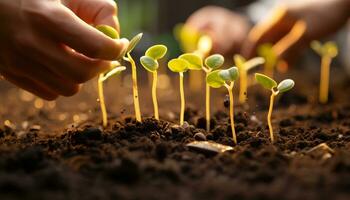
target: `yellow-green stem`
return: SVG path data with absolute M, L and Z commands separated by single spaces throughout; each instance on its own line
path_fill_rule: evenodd
M 234 102 L 233 87 L 233 83 L 229 86 L 227 86 L 228 91 L 229 95 L 230 103 L 230 120 L 232 135 L 234 143 L 237 144 L 237 138 L 235 130 L 234 121 Z
M 208 133 L 210 130 L 210 90 L 211 92 L 210 87 L 210 86 L 207 82 L 206 85 L 206 129 Z
M 274 143 L 274 136 L 272 124 L 271 120 L 273 108 L 274 106 L 274 102 L 275 96 L 278 94 L 275 92 L 273 90 L 270 98 L 270 104 L 267 118 L 269 130 L 271 142 Z
M 185 103 L 184 86 L 184 77 L 183 72 L 181 72 L 179 73 L 180 87 L 180 94 L 181 102 L 180 119 L 180 125 L 182 126 L 184 123 L 184 119 L 185 107 Z
M 241 70 L 240 75 L 240 89 L 239 98 L 239 102 L 242 104 L 246 102 L 247 90 L 247 71 L 245 70 Z
M 137 73 L 136 64 L 132 57 L 131 57 L 130 53 L 127 54 L 128 60 L 130 62 L 132 70 L 132 74 L 133 90 L 133 96 L 135 112 L 135 116 L 137 121 L 140 122 L 142 121 L 140 108 L 139 99 L 138 89 L 137 78 Z
M 102 116 L 102 121 L 103 127 L 106 127 L 108 123 L 107 118 L 107 114 L 105 102 L 104 95 L 103 85 L 103 81 L 102 80 L 104 75 L 102 74 L 100 74 L 98 80 L 98 92 L 100 105 Z
M 321 71 L 320 84 L 319 101 L 322 103 L 326 103 L 328 102 L 329 88 L 329 76 L 330 70 L 331 58 L 328 56 L 324 56 L 322 57 L 321 66 Z
M 152 97 L 154 108 L 154 113 L 155 119 L 159 120 L 158 104 L 157 99 L 157 81 L 158 77 L 157 75 L 157 71 L 154 71 L 153 74 L 152 92 Z

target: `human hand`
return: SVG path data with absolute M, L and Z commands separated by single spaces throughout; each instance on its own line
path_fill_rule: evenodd
M 264 43 L 269 43 L 276 44 L 290 32 L 297 22 L 301 20 L 305 22 L 306 26 L 306 30 L 287 47 L 283 52 L 279 52 L 279 56 L 282 58 L 287 59 L 294 55 L 303 47 L 308 46 L 312 40 L 319 39 L 336 31 L 344 25 L 349 17 L 350 9 L 350 0 L 326 0 L 322 1 L 314 0 L 295 0 L 297 1 L 292 1 L 273 10 L 271 17 L 256 25 L 251 31 L 242 48 L 242 54 L 247 58 L 252 57 L 256 54 L 256 50 L 258 46 Z
M 116 16 L 117 12 L 117 8 L 115 4 L 112 0 L 64 0 L 61 4 L 61 0 L 2 0 L 0 4 L 0 74 L 7 80 L 18 86 L 47 100 L 53 100 L 60 96 L 70 96 L 78 92 L 80 84 L 89 80 L 98 74 L 106 71 L 111 68 L 111 60 L 115 60 L 128 45 L 128 41 L 124 39 L 120 40 L 113 40 L 96 30 L 93 26 L 102 24 L 109 25 L 119 30 L 118 20 Z
M 195 30 L 207 35 L 212 38 L 213 44 L 213 53 L 219 53 L 228 56 L 232 57 L 233 54 L 239 52 L 241 47 L 242 43 L 247 35 L 250 28 L 249 22 L 246 18 L 227 9 L 219 7 L 213 6 L 207 6 L 197 11 L 189 17 L 185 25 L 194 29 Z

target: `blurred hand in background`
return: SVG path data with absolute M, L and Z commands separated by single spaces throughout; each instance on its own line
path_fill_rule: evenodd
M 119 30 L 117 15 L 117 7 L 113 0 L 66 0 L 62 1 L 58 0 L 1 0 L 0 6 L 0 74 L 7 80 L 18 86 L 43 98 L 49 100 L 55 99 L 59 96 L 70 96 L 78 92 L 81 83 L 88 81 L 98 74 L 110 69 L 111 65 L 110 61 L 117 58 L 128 44 L 128 40 L 113 40 L 96 30 L 93 26 L 104 24 L 109 25 Z
M 350 15 L 350 0 L 294 0 L 285 2 L 284 4 L 272 11 L 271 16 L 254 27 L 251 31 L 243 46 L 243 54 L 247 57 L 253 57 L 256 53 L 256 48 L 263 43 L 270 43 L 275 44 L 290 32 L 297 21 L 302 19 L 306 24 L 306 30 L 301 37 L 292 44 L 286 51 L 281 53 L 281 58 L 288 58 L 292 55 L 297 55 L 297 53 L 302 48 L 309 45 L 312 40 L 320 39 L 335 32 L 345 25 Z
M 250 26 L 248 18 L 242 15 L 233 12 L 227 9 L 215 6 L 207 6 L 197 11 L 190 16 L 185 25 L 190 27 L 199 32 L 207 35 L 211 37 L 213 41 L 213 52 L 222 54 L 228 56 L 232 57 L 233 53 L 238 53 L 241 49 L 243 42 L 246 38 L 251 27 Z

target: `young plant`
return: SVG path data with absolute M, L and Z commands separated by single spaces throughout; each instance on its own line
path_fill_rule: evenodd
M 194 53 L 196 54 L 202 59 L 208 56 L 211 50 L 212 50 L 213 42 L 211 38 L 208 35 L 202 34 L 188 26 L 182 25 L 184 24 L 180 24 L 175 27 L 175 36 L 179 42 L 183 52 L 188 53 Z M 193 71 L 191 70 L 189 74 L 190 78 L 189 79 L 189 83 L 191 91 L 200 91 L 202 87 L 202 74 L 197 71 Z
M 177 58 L 169 61 L 168 66 L 170 70 L 174 72 L 179 73 L 180 95 L 181 102 L 180 117 L 180 125 L 182 126 L 184 123 L 185 102 L 184 87 L 184 72 L 186 72 L 189 68 L 190 63 L 186 61 L 186 60 L 178 58 Z
M 123 59 L 124 60 L 130 63 L 132 71 L 133 92 L 134 105 L 135 111 L 135 116 L 137 121 L 140 122 L 142 121 L 140 108 L 138 90 L 137 77 L 137 73 L 136 64 L 134 60 L 131 55 L 132 50 L 133 50 L 140 41 L 142 37 L 143 33 L 141 33 L 137 35 L 132 39 L 131 39 L 128 47 L 126 51 L 124 52 Z M 119 39 L 119 33 L 112 27 L 105 25 L 102 25 L 95 27 L 99 30 L 105 34 L 113 39 Z
M 216 70 L 208 74 L 206 78 L 206 81 L 208 85 L 214 88 L 219 88 L 223 86 L 227 88 L 229 94 L 230 104 L 230 121 L 233 140 L 236 145 L 237 143 L 237 139 L 235 131 L 234 122 L 234 97 L 233 93 L 234 83 L 238 78 L 239 76 L 239 72 L 237 67 L 233 67 L 225 70 Z
M 284 80 L 278 84 L 277 83 L 276 81 L 271 78 L 267 76 L 262 74 L 256 73 L 255 76 L 256 81 L 266 89 L 270 90 L 272 93 L 270 97 L 270 104 L 267 118 L 270 135 L 271 142 L 273 143 L 274 141 L 273 126 L 272 128 L 271 118 L 274 104 L 274 100 L 275 98 L 278 94 L 286 92 L 293 88 L 295 84 L 293 80 L 289 79 Z
M 115 65 L 114 69 L 105 74 L 100 74 L 98 80 L 98 91 L 100 106 L 102 114 L 102 117 L 103 127 L 106 127 L 108 123 L 107 111 L 106 108 L 104 96 L 103 82 L 105 81 L 112 76 L 120 74 L 122 71 L 126 70 L 126 67 L 122 66 L 119 65 L 121 64 L 117 61 L 113 61 L 116 62 Z
M 242 104 L 246 102 L 247 93 L 248 83 L 248 71 L 260 65 L 265 63 L 265 59 L 260 57 L 257 57 L 247 61 L 245 58 L 240 55 L 235 55 L 234 58 L 235 65 L 236 65 L 239 71 L 240 77 L 240 85 L 239 98 L 239 102 Z
M 126 58 L 124 55 L 123 59 L 128 62 L 130 63 L 132 71 L 133 98 L 134 102 L 135 116 L 137 121 L 140 122 L 142 121 L 140 107 L 138 90 L 137 75 L 137 71 L 136 64 L 134 60 L 131 55 L 132 50 L 133 50 L 140 41 L 143 35 L 141 32 L 140 34 L 136 35 L 130 42 L 126 52 Z
M 105 81 L 112 76 L 115 75 L 119 74 L 126 69 L 124 66 L 120 66 L 120 63 L 117 61 L 113 61 L 112 64 L 112 70 L 111 70 L 105 74 L 103 72 L 99 75 L 97 83 L 98 87 L 98 93 L 100 105 L 102 116 L 102 121 L 103 127 L 106 127 L 108 123 L 108 119 L 106 107 L 105 102 L 104 93 L 103 82 Z M 96 30 L 97 29 L 106 35 L 113 39 L 119 39 L 119 34 L 116 30 L 109 26 L 104 25 L 96 26 Z
M 159 66 L 158 60 L 164 57 L 167 51 L 167 47 L 163 45 L 156 45 L 151 47 L 146 51 L 145 56 L 141 57 L 140 61 L 143 67 L 153 75 L 152 90 L 152 97 L 154 108 L 154 115 L 157 120 L 159 120 L 158 102 L 157 99 L 157 81 L 158 79 L 157 70 Z
M 311 48 L 321 56 L 321 71 L 320 82 L 319 101 L 322 103 L 327 103 L 328 101 L 329 90 L 329 86 L 330 66 L 333 58 L 335 58 L 338 54 L 338 50 L 337 45 L 333 42 L 328 42 L 322 45 L 321 43 L 317 41 L 313 41 L 311 44 Z
M 224 63 L 224 58 L 223 56 L 218 54 L 214 54 L 205 59 L 204 66 L 202 67 L 203 71 L 205 71 L 207 77 L 213 70 L 220 68 Z M 206 129 L 209 133 L 210 129 L 210 118 L 211 114 L 210 109 L 210 86 L 207 81 L 206 84 Z
M 260 46 L 259 46 L 257 51 L 259 56 L 265 59 L 264 70 L 264 74 L 265 74 L 270 77 L 274 77 L 274 73 L 275 67 L 278 61 L 278 57 L 273 48 L 273 45 L 269 44 L 264 44 Z

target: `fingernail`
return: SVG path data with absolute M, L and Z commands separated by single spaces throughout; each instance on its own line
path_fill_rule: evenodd
M 119 56 L 118 57 L 124 56 L 128 47 L 130 42 L 129 41 L 129 40 L 125 38 L 122 38 L 118 40 L 118 43 L 121 45 L 122 49 L 122 50 Z

